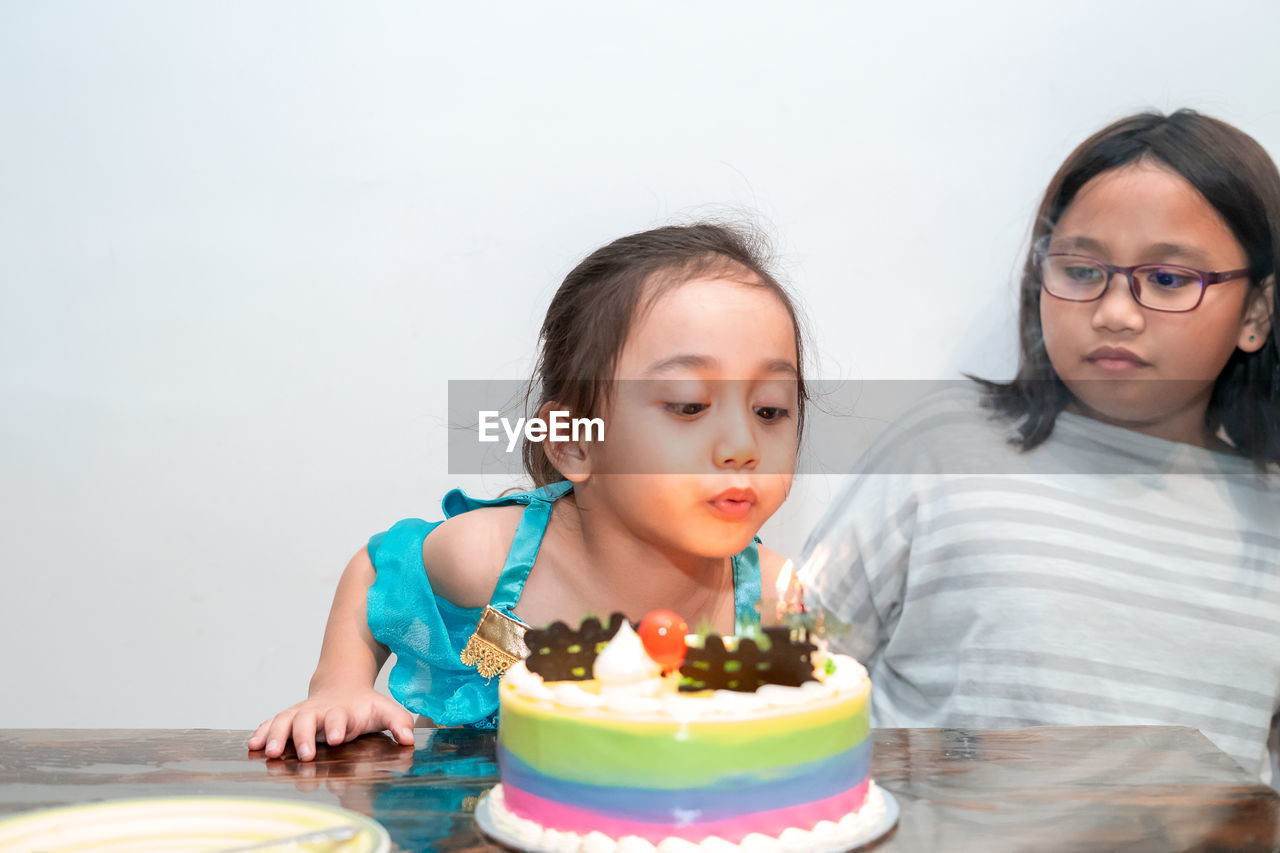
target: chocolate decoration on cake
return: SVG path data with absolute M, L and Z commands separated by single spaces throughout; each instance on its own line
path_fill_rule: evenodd
M 523 638 L 530 651 L 525 665 L 530 671 L 542 676 L 545 681 L 586 680 L 592 678 L 592 667 L 599 652 L 618 631 L 626 617 L 622 613 L 614 612 L 609 618 L 608 626 L 602 626 L 598 618 L 592 617 L 584 620 L 577 629 L 571 629 L 565 622 L 557 621 L 543 629 L 529 629 Z
M 685 692 L 721 689 L 752 693 L 763 684 L 798 686 L 807 681 L 815 681 L 810 654 L 817 649 L 803 634 L 801 639 L 792 640 L 792 630 L 786 626 L 773 626 L 761 629 L 769 644 L 764 650 L 752 637 L 741 638 L 733 651 L 726 649 L 722 638 L 716 634 L 708 635 L 702 647 L 690 647 L 680 671 L 683 680 L 678 690 Z

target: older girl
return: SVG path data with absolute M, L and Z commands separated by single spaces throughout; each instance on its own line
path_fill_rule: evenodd
M 1280 691 L 1280 344 L 1276 276 L 1280 263 L 1280 173 L 1259 144 L 1231 125 L 1183 110 L 1170 116 L 1140 114 L 1118 121 L 1089 138 L 1067 158 L 1047 189 L 1036 220 L 1021 286 L 1021 367 L 1013 381 L 951 390 L 928 401 L 872 449 L 811 538 L 802 575 L 812 598 L 854 625 L 842 649 L 866 659 L 876 686 L 872 722 L 882 726 L 1016 727 L 1049 724 L 1164 724 L 1196 727 L 1251 772 L 1269 779 Z

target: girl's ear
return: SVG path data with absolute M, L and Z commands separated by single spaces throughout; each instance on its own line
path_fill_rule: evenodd
M 1256 352 L 1264 346 L 1271 331 L 1273 321 L 1272 308 L 1274 304 L 1276 283 L 1274 275 L 1268 277 L 1246 308 L 1245 319 L 1238 342 L 1239 348 L 1247 352 Z
M 576 484 L 584 483 L 591 474 L 590 443 L 581 441 L 554 441 L 549 438 L 543 441 L 543 449 L 552 464 L 566 480 Z M 545 404 L 538 410 L 537 417 L 549 423 L 551 411 L 565 411 L 566 407 L 553 401 Z

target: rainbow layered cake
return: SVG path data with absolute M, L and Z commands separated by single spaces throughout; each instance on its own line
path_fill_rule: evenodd
M 607 628 L 590 619 L 577 633 L 560 625 L 527 635 L 531 658 L 512 667 L 501 681 L 498 749 L 502 783 L 489 794 L 488 810 L 503 836 L 531 849 L 597 852 L 662 850 L 836 850 L 884 817 L 883 801 L 870 779 L 869 682 L 864 668 L 850 657 L 824 655 L 781 627 L 738 641 L 711 636 L 684 649 L 651 654 L 628 623 L 616 614 Z

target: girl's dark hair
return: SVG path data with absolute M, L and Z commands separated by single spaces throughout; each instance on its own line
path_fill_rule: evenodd
M 785 308 L 794 325 L 798 376 L 797 431 L 802 430 L 806 397 L 803 375 L 804 354 L 800 321 L 791 295 L 767 269 L 768 248 L 762 235 L 745 227 L 711 223 L 669 226 L 623 237 L 591 253 L 568 274 L 551 301 L 539 336 L 539 354 L 526 400 L 537 400 L 529 409 L 534 413 L 551 401 L 578 417 L 596 417 L 610 396 L 617 361 L 635 317 L 650 301 L 672 288 L 707 275 L 721 275 L 772 291 Z M 543 443 L 524 442 L 523 465 L 537 488 L 563 479 L 543 450 Z
M 1081 188 L 1097 175 L 1144 159 L 1168 168 L 1189 182 L 1217 211 L 1247 254 L 1249 274 L 1247 305 L 1270 282 L 1275 282 L 1280 265 L 1280 173 L 1264 149 L 1252 137 L 1224 122 L 1186 109 L 1167 116 L 1152 112 L 1125 117 L 1094 134 L 1071 153 L 1050 182 L 1037 213 L 1021 280 L 1019 317 L 1020 363 L 1016 378 L 1007 383 L 976 379 L 984 388 L 984 406 L 1018 423 L 1017 446 L 1028 451 L 1048 439 L 1057 416 L 1073 398 L 1050 364 L 1044 344 L 1040 318 L 1041 285 L 1035 255 L 1046 244 L 1059 219 Z M 1237 349 L 1216 379 L 1206 416 L 1206 427 L 1212 435 L 1223 429 L 1237 450 L 1260 469 L 1280 459 L 1280 288 L 1273 286 L 1270 308 L 1273 323 L 1263 347 L 1253 354 Z

